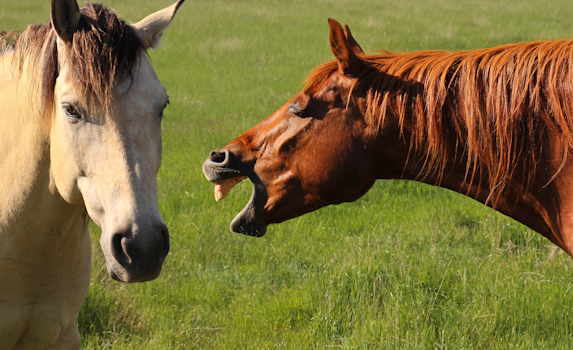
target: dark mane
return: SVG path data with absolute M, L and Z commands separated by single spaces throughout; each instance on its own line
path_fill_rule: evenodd
M 114 81 L 131 72 L 139 53 L 145 51 L 145 47 L 135 32 L 113 11 L 108 9 L 103 5 L 89 2 L 81 10 L 82 17 L 77 31 L 74 35 L 70 48 L 71 55 L 66 57 L 67 63 L 71 68 L 72 80 L 76 92 L 87 101 L 98 102 L 106 109 L 111 103 Z M 21 33 L 0 33 L 0 54 L 14 51 L 13 65 L 21 72 L 27 64 L 27 71 L 32 78 L 32 88 L 40 91 L 41 101 L 38 107 L 48 122 L 54 107 L 54 90 L 58 72 L 57 36 L 50 22 L 42 25 L 31 25 Z
M 422 176 L 434 175 L 440 180 L 448 164 L 465 162 L 467 179 L 471 183 L 479 177 L 479 186 L 487 187 L 494 205 L 510 183 L 518 183 L 521 190 L 526 190 L 535 179 L 534 175 L 544 152 L 548 149 L 547 130 L 558 131 L 567 146 L 562 153 L 559 168 L 554 169 L 554 177 L 561 170 L 573 145 L 573 86 L 573 41 L 557 41 L 510 44 L 494 48 L 460 52 L 427 51 L 396 53 L 384 51 L 379 54 L 360 56 L 368 66 L 356 80 L 355 87 L 366 91 L 368 108 L 366 118 L 368 122 L 378 126 L 382 125 L 387 115 L 397 116 L 402 130 L 409 129 L 410 153 L 420 155 L 424 161 Z M 319 66 L 309 76 L 305 90 L 311 93 L 320 90 L 338 67 L 336 60 Z

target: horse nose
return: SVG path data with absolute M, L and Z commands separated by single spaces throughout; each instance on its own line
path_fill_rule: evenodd
M 219 180 L 221 175 L 234 170 L 230 169 L 231 155 L 228 149 L 224 149 L 219 151 L 217 150 L 211 151 L 208 157 L 203 164 L 203 171 L 205 175 L 209 181 L 215 181 Z
M 161 223 L 149 229 L 133 229 L 122 232 L 114 233 L 111 238 L 112 255 L 120 266 L 120 271 L 112 271 L 112 278 L 126 282 L 140 282 L 152 280 L 158 277 L 163 263 L 168 253 L 170 247 L 169 238 L 169 231 L 165 224 Z

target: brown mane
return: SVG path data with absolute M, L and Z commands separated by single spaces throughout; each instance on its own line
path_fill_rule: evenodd
M 367 121 L 379 127 L 389 113 L 397 117 L 402 130 L 409 130 L 410 153 L 421 155 L 424 160 L 422 176 L 436 175 L 440 180 L 448 164 L 465 162 L 467 178 L 471 184 L 479 177 L 479 186 L 487 187 L 493 205 L 513 179 L 525 190 L 532 184 L 537 167 L 548 144 L 547 130 L 557 130 L 567 146 L 561 156 L 561 168 L 565 162 L 573 143 L 573 104 L 573 70 L 573 41 L 557 41 L 510 44 L 494 48 L 460 52 L 427 51 L 396 53 L 384 51 L 376 55 L 360 55 L 367 67 L 356 80 L 355 87 L 367 92 Z M 305 92 L 313 94 L 323 88 L 329 77 L 339 68 L 335 60 L 317 67 L 308 77 Z M 554 169 L 554 176 L 562 169 Z
M 76 92 L 87 101 L 99 102 L 104 109 L 110 106 L 115 79 L 123 79 L 125 74 L 129 74 L 137 59 L 139 53 L 145 51 L 145 47 L 137 35 L 125 21 L 119 18 L 115 12 L 107 9 L 104 5 L 89 2 L 81 9 L 82 19 L 70 45 L 72 54 L 66 60 L 72 67 L 72 79 Z M 54 109 L 54 91 L 56 80 L 58 76 L 58 55 L 56 42 L 57 36 L 50 22 L 40 25 L 31 25 L 21 33 L 0 33 L 0 55 L 7 52 L 14 52 L 13 64 L 21 71 L 24 67 L 24 63 L 28 62 L 27 68 L 33 80 L 32 88 L 40 91 L 41 101 L 38 107 L 44 115 L 45 119 L 49 121 Z

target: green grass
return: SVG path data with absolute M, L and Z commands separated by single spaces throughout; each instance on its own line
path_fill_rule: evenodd
M 161 276 L 153 282 L 129 285 L 109 280 L 98 245 L 99 229 L 92 224 L 94 257 L 91 287 L 78 321 L 85 349 L 539 349 L 573 349 L 573 315 L 573 261 L 538 234 L 480 204 L 452 192 L 411 182 L 379 181 L 365 197 L 354 203 L 331 207 L 272 227 L 263 238 L 246 237 L 229 232 L 228 223 L 249 199 L 251 187 L 242 182 L 222 203 L 215 203 L 211 185 L 202 176 L 201 165 L 210 150 L 220 147 L 276 110 L 300 89 L 303 79 L 313 67 L 332 58 L 328 41 L 328 16 L 350 25 L 356 39 L 366 51 L 435 49 L 458 50 L 487 47 L 514 41 L 573 37 L 573 7 L 566 1 L 521 0 L 513 3 L 489 0 L 477 3 L 465 0 L 396 1 L 316 0 L 269 1 L 255 0 L 186 1 L 164 38 L 163 47 L 149 55 L 172 100 L 163 124 L 164 159 L 159 178 L 159 207 L 171 233 L 172 248 Z M 29 23 L 48 20 L 49 0 L 23 0 L 4 4 L 0 10 L 1 29 L 23 29 Z M 104 2 L 129 21 L 137 21 L 149 13 L 169 4 L 170 0 L 116 0 Z

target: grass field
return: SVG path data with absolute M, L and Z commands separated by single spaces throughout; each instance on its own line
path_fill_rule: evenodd
M 100 230 L 92 224 L 94 260 L 90 291 L 78 320 L 84 349 L 519 349 L 573 349 L 573 260 L 538 234 L 480 204 L 452 192 L 412 182 L 379 181 L 366 196 L 354 203 L 330 207 L 272 227 L 262 239 L 230 233 L 228 224 L 250 197 L 250 183 L 242 183 L 221 203 L 214 202 L 212 185 L 204 179 L 200 166 L 210 151 L 223 145 L 276 110 L 300 89 L 303 80 L 313 67 L 332 58 L 328 41 L 328 16 L 349 24 L 355 37 L 366 51 L 435 49 L 456 50 L 486 47 L 522 40 L 573 38 L 573 7 L 569 2 L 541 0 L 498 1 L 438 0 L 421 1 L 257 0 L 187 0 L 164 38 L 161 49 L 149 55 L 172 100 L 163 123 L 164 161 L 158 178 L 160 211 L 170 229 L 172 247 L 161 276 L 153 282 L 129 285 L 109 280 L 98 243 Z M 29 23 L 46 21 L 49 17 L 49 0 L 20 0 L 1 4 L 0 30 L 23 29 Z M 104 2 L 129 21 L 137 21 L 149 13 L 171 4 L 171 0 L 110 0 Z

